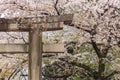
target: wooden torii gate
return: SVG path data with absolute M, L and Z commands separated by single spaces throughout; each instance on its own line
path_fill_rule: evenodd
M 58 15 L 60 16 L 56 15 L 52 16 L 36 17 L 28 17 L 20 18 L 8 19 L 0 18 L 0 31 L 8 32 L 11 31 L 16 31 L 14 32 L 18 31 L 18 32 L 22 31 L 29 32 L 29 43 L 28 45 L 20 44 L 0 44 L 0 53 L 29 53 L 29 72 L 28 76 L 29 75 L 28 79 L 31 80 L 42 80 L 42 53 L 58 52 L 62 52 L 64 49 L 63 45 L 59 44 L 47 45 L 43 45 L 42 47 L 42 31 L 48 31 L 61 30 L 63 27 L 64 22 L 66 24 L 70 24 L 72 22 L 73 16 L 72 14 L 67 14 L 65 15 Z

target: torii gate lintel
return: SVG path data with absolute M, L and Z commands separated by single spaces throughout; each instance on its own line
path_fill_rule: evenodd
M 55 16 L 57 15 L 53 16 L 49 16 L 39 17 L 31 17 L 17 18 L 10 19 L 0 18 L 0 24 L 1 28 L 0 26 L 0 31 L 30 31 L 32 29 L 33 25 L 33 24 L 37 24 L 42 25 L 39 27 L 42 27 L 42 31 L 48 31 L 61 30 L 63 27 L 64 22 L 66 24 L 71 24 L 73 18 L 73 14 L 66 14 L 64 15 Z

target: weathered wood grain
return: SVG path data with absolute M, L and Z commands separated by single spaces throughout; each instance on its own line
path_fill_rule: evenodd
M 38 29 L 35 31 L 29 32 L 30 36 L 29 35 L 30 41 L 30 45 L 29 49 L 30 47 L 29 52 L 29 69 L 28 72 L 29 70 L 29 75 L 28 76 L 29 80 L 42 80 L 42 49 L 43 51 L 42 46 L 42 31 Z
M 25 44 L 0 44 L 0 54 L 7 53 L 15 54 L 20 53 L 24 53 L 22 54 L 27 53 L 29 52 L 29 45 Z M 43 53 L 63 53 L 65 51 L 64 44 L 44 44 L 43 47 Z
M 64 15 L 55 15 L 51 16 L 37 17 L 30 17 L 18 18 L 8 19 L 0 18 L 0 31 L 28 31 L 32 29 L 30 28 L 34 29 L 32 28 L 34 24 L 39 24 L 40 29 L 42 26 L 42 30 L 45 31 L 60 30 L 63 28 L 63 23 L 67 24 L 71 24 L 73 17 L 73 15 L 71 14 L 68 14 Z

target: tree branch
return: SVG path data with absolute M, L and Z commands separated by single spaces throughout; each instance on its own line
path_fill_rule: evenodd
M 96 42 L 91 39 L 91 43 L 99 59 L 101 57 L 101 53 L 99 48 L 98 47 Z
M 58 58 L 62 61 L 64 61 L 69 64 L 80 67 L 87 71 L 87 74 L 90 76 L 94 76 L 94 72 L 96 72 L 88 66 L 84 64 L 75 62 L 76 61 L 70 62 L 62 58 Z
M 114 71 L 108 75 L 104 78 L 104 80 L 108 80 L 109 79 L 113 76 L 117 74 L 120 74 L 120 71 Z
M 58 1 L 60 0 L 56 0 L 54 7 L 57 13 L 57 15 L 60 15 L 60 13 L 57 7 Z
M 61 75 L 51 75 L 42 73 L 42 75 L 50 78 L 63 78 L 68 77 L 72 75 L 72 73 L 65 74 Z

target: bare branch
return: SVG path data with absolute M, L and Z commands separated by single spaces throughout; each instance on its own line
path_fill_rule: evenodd
M 99 48 L 98 47 L 96 42 L 92 40 L 91 39 L 91 43 L 99 59 L 101 57 L 101 53 Z
M 113 72 L 109 74 L 109 75 L 104 78 L 104 80 L 108 80 L 109 79 L 113 76 L 117 74 L 120 74 L 120 71 L 113 71 Z
M 80 67 L 87 71 L 87 74 L 91 76 L 93 76 L 95 71 L 88 66 L 84 64 L 80 63 L 78 63 L 75 61 L 70 62 L 62 58 L 58 58 L 62 61 L 64 61 L 69 64 L 73 64 L 72 65 Z
M 57 7 L 57 5 L 59 1 L 60 0 L 56 0 L 54 7 L 57 13 L 57 15 L 60 15 L 60 13 Z

